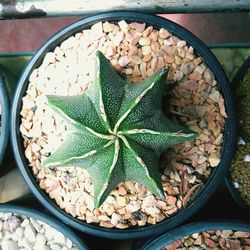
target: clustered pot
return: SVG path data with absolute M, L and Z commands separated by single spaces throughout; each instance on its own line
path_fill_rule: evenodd
M 235 221 L 217 220 L 219 221 L 204 221 L 196 222 L 182 226 L 162 235 L 159 237 L 148 241 L 138 249 L 143 250 L 174 249 L 183 249 L 179 246 L 177 241 L 182 239 L 188 236 L 192 237 L 193 242 L 197 241 L 197 244 L 191 244 L 187 242 L 186 243 L 185 249 L 210 249 L 217 246 L 211 246 L 215 243 L 218 244 L 218 240 L 229 240 L 227 248 L 222 249 L 242 249 L 239 247 L 231 246 L 231 239 L 236 240 L 239 244 L 238 240 L 244 241 L 245 240 L 249 242 L 245 244 L 247 248 L 249 246 L 250 228 L 250 224 L 245 222 Z M 216 236 L 216 241 L 215 238 L 210 238 L 211 232 L 212 230 Z M 198 243 L 199 237 L 203 238 L 202 243 Z M 235 237 L 232 236 L 236 233 Z M 203 243 L 203 246 L 199 245 Z
M 5 80 L 3 75 L 1 71 L 0 72 L 0 166 L 1 164 L 5 154 L 8 142 L 9 136 L 9 108 L 8 95 L 5 83 Z
M 243 98 L 237 96 L 237 90 L 241 84 L 248 69 L 249 72 L 250 68 L 250 57 L 248 57 L 248 58 L 241 66 L 235 75 L 232 81 L 232 86 L 234 94 L 234 97 L 237 108 L 237 114 L 239 113 L 239 109 L 242 109 L 242 112 L 247 112 L 243 106 L 237 105 Z M 232 177 L 230 172 L 229 172 L 225 179 L 226 184 L 228 189 L 234 200 L 237 205 L 249 213 L 250 212 L 250 208 L 247 204 L 245 200 L 241 197 L 239 190 L 239 185 L 243 184 L 238 181 L 236 184 Z M 236 159 L 237 153 L 241 154 L 239 150 L 243 151 L 244 149 L 242 148 L 246 148 L 245 156 L 250 153 L 249 150 L 247 153 L 247 147 L 249 147 L 250 139 L 248 134 L 244 130 L 239 122 L 239 117 L 238 120 L 238 135 L 239 139 L 238 146 L 235 157 L 236 165 L 237 163 Z M 245 173 L 241 172 L 242 176 L 241 175 L 242 179 L 240 181 L 245 183 L 245 185 L 249 185 L 248 177 L 248 173 Z M 244 161 L 244 154 L 241 159 L 243 163 Z M 245 162 L 244 164 L 250 164 L 250 163 Z M 238 160 L 240 161 L 239 157 L 238 155 Z
M 56 34 L 41 47 L 29 62 L 20 79 L 15 96 L 12 109 L 12 121 L 11 125 L 12 141 L 12 145 L 15 153 L 15 157 L 22 174 L 32 191 L 42 204 L 65 223 L 81 231 L 98 236 L 112 238 L 133 238 L 144 237 L 163 232 L 172 228 L 178 225 L 188 218 L 204 204 L 216 189 L 226 172 L 230 164 L 234 150 L 235 138 L 235 130 L 234 107 L 228 81 L 219 63 L 209 49 L 197 38 L 191 33 L 177 24 L 159 17 L 153 16 L 146 14 L 131 12 L 110 12 L 86 18 L 76 22 L 60 31 Z M 73 216 L 58 207 L 39 186 L 44 184 L 38 184 L 30 166 L 29 167 L 26 158 L 25 160 L 24 148 L 20 131 L 20 125 L 21 121 L 20 114 L 22 107 L 22 99 L 25 94 L 30 79 L 31 81 L 35 79 L 32 72 L 42 70 L 42 68 L 38 69 L 47 54 L 46 60 L 49 61 L 49 52 L 53 51 L 56 47 L 68 38 L 80 31 L 87 29 L 99 22 L 107 22 L 116 23 L 124 19 L 128 23 L 138 22 L 145 23 L 147 27 L 152 26 L 156 29 L 164 28 L 182 40 L 180 46 L 184 46 L 185 42 L 190 46 L 190 50 L 195 50 L 195 54 L 199 56 L 213 73 L 218 83 L 218 88 L 224 99 L 224 105 L 227 116 L 223 132 L 223 143 L 221 151 L 221 157 L 219 165 L 213 170 L 210 176 L 201 190 L 183 209 L 154 225 L 147 225 L 132 227 L 124 229 L 105 228 L 94 224 L 89 224 Z M 83 67 L 85 71 L 89 67 Z M 35 92 L 31 90 L 30 95 Z M 65 42 L 63 46 L 68 46 Z M 196 187 L 200 187 L 199 183 Z
M 47 246 L 55 247 L 63 249 L 64 245 L 71 249 L 87 250 L 88 248 L 82 240 L 70 229 L 68 227 L 57 220 L 46 214 L 33 209 L 22 206 L 10 204 L 3 204 L 0 206 L 1 220 L 1 224 L 3 224 L 1 231 L 3 234 L 3 239 L 1 239 L 1 246 L 5 249 L 19 249 L 19 247 L 23 247 L 27 249 L 33 245 L 32 249 L 42 249 Z M 6 236 L 11 233 L 11 238 Z

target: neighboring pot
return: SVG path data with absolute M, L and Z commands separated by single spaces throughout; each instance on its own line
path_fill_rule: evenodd
M 2 162 L 7 148 L 9 136 L 9 127 L 10 129 L 9 122 L 9 104 L 8 95 L 5 83 L 5 80 L 3 75 L 1 71 L 0 72 L 0 106 L 1 110 L 0 117 L 0 166 Z
M 229 230 L 237 231 L 246 232 L 250 233 L 250 223 L 249 223 L 237 221 L 217 220 L 219 221 L 206 221 L 196 222 L 182 226 L 162 235 L 162 236 L 159 237 L 154 239 L 149 240 L 138 249 L 143 250 L 158 250 L 165 249 L 165 247 L 169 245 L 175 241 L 183 238 L 183 237 L 198 233 L 201 233 L 206 231 Z
M 60 232 L 67 238 L 71 240 L 73 244 L 81 250 L 87 250 L 88 248 L 82 240 L 70 229 L 65 225 L 52 217 L 44 213 L 37 211 L 37 210 L 22 206 L 16 205 L 6 204 L 2 205 L 1 203 L 0 208 L 0 213 L 11 213 L 20 216 L 25 216 L 29 218 L 33 218 L 42 222 L 52 227 Z
M 237 72 L 234 77 L 231 84 L 232 84 L 233 92 L 235 96 L 234 95 L 235 101 L 235 103 L 237 103 L 238 99 L 236 95 L 237 91 L 237 88 L 242 80 L 243 80 L 246 73 L 249 68 L 250 70 L 250 57 L 248 57 L 243 64 L 242 64 Z M 240 135 L 245 141 L 250 142 L 250 135 L 247 134 L 240 126 L 240 124 L 238 124 L 239 130 Z M 239 123 L 239 118 L 238 121 Z
M 233 198 L 236 204 L 242 208 L 244 210 L 249 213 L 250 213 L 250 207 L 246 205 L 245 201 L 244 201 L 240 195 L 238 190 L 235 187 L 232 179 L 230 174 L 229 172 L 225 179 L 225 182 L 229 191 Z M 233 91 L 235 95 L 235 103 L 237 102 L 237 98 L 236 94 L 237 88 L 242 80 L 244 79 L 245 74 L 248 69 L 250 69 L 250 57 L 248 57 L 248 58 L 241 66 L 235 75 L 232 81 L 232 87 L 234 91 Z M 248 135 L 242 130 L 239 124 L 238 125 L 238 136 L 242 138 L 245 142 L 249 144 L 250 143 L 250 139 Z
M 70 25 L 57 33 L 46 43 L 41 47 L 28 64 L 21 77 L 19 83 L 14 100 L 12 110 L 12 121 L 11 125 L 12 141 L 12 145 L 15 153 L 15 157 L 21 172 L 29 186 L 35 195 L 43 205 L 64 222 L 81 231 L 98 236 L 110 238 L 136 238 L 149 236 L 155 234 L 159 234 L 178 225 L 188 218 L 200 208 L 208 199 L 216 189 L 226 172 L 230 164 L 233 155 L 235 140 L 235 128 L 234 109 L 232 97 L 230 90 L 228 81 L 220 65 L 215 57 L 207 47 L 196 37 L 191 33 L 177 24 L 162 18 L 146 14 L 131 12 L 110 12 L 86 18 Z M 185 41 L 195 49 L 198 54 L 202 57 L 208 66 L 213 72 L 218 82 L 219 88 L 223 95 L 225 102 L 225 106 L 228 118 L 225 124 L 224 136 L 224 140 L 220 165 L 216 167 L 202 190 L 193 201 L 188 204 L 186 208 L 181 210 L 174 215 L 154 225 L 129 228 L 130 229 L 109 229 L 84 222 L 73 217 L 58 207 L 39 186 L 35 179 L 31 169 L 28 165 L 24 155 L 24 151 L 19 130 L 20 120 L 20 111 L 22 103 L 22 97 L 26 90 L 31 72 L 40 65 L 46 53 L 54 49 L 59 44 L 67 38 L 81 30 L 85 29 L 98 22 L 113 21 L 117 22 L 124 19 L 128 22 L 134 21 L 151 25 L 156 29 L 165 28 Z

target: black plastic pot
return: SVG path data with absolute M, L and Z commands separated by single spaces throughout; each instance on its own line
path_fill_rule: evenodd
M 227 230 L 233 230 L 237 231 L 250 232 L 250 223 L 243 222 L 237 221 L 220 220 L 216 221 L 211 221 L 197 222 L 185 225 L 166 233 L 159 237 L 154 239 L 149 240 L 141 246 L 138 250 L 159 250 L 163 249 L 170 244 L 175 241 L 187 236 L 191 235 L 195 233 L 198 233 L 206 231 Z
M 12 109 L 12 121 L 11 125 L 12 141 L 12 145 L 15 153 L 15 157 L 19 167 L 26 181 L 33 192 L 43 205 L 64 222 L 81 231 L 98 236 L 109 238 L 114 238 L 119 239 L 145 237 L 155 234 L 159 234 L 180 224 L 187 219 L 199 209 L 207 200 L 212 194 L 224 176 L 230 164 L 234 150 L 235 138 L 235 129 L 234 109 L 231 92 L 229 87 L 229 83 L 222 68 L 216 58 L 206 46 L 196 37 L 190 32 L 173 22 L 159 17 L 141 13 L 133 12 L 110 12 L 85 18 L 70 25 L 57 33 L 39 49 L 28 64 L 21 77 L 19 83 L 15 96 Z M 194 47 L 197 53 L 201 56 L 212 71 L 218 81 L 219 87 L 224 97 L 226 110 L 228 117 L 225 127 L 225 138 L 223 146 L 221 164 L 213 171 L 204 188 L 188 206 L 169 218 L 155 225 L 151 225 L 140 227 L 133 227 L 121 230 L 117 229 L 108 229 L 92 224 L 88 224 L 73 217 L 62 210 L 48 196 L 44 191 L 40 189 L 28 164 L 25 158 L 24 153 L 21 136 L 19 131 L 20 119 L 21 100 L 26 90 L 31 72 L 41 64 L 42 60 L 47 52 L 51 51 L 59 44 L 67 38 L 81 30 L 86 29 L 98 22 L 112 21 L 116 22 L 123 19 L 130 23 L 135 21 L 152 25 L 155 29 L 165 28 L 180 38 L 187 41 L 188 44 Z
M 0 105 L 1 109 L 0 122 L 0 166 L 2 162 L 7 148 L 9 136 L 9 128 L 10 130 L 9 121 L 9 112 L 10 114 L 9 108 L 9 104 L 8 95 L 5 83 L 5 80 L 3 75 L 1 71 L 0 72 Z
M 47 214 L 37 211 L 37 210 L 22 206 L 10 204 L 1 204 L 0 207 L 0 212 L 3 213 L 13 213 L 19 215 L 34 218 L 43 222 L 49 225 L 59 231 L 73 242 L 73 244 L 79 248 L 81 250 L 87 250 L 89 249 L 83 241 L 70 229 L 64 224 L 55 219 Z
M 242 199 L 240 195 L 238 190 L 235 187 L 232 179 L 230 174 L 229 172 L 225 178 L 225 182 L 228 189 L 236 204 L 244 210 L 250 214 L 250 207 L 246 205 L 245 201 Z M 243 80 L 246 72 L 250 67 L 250 57 L 248 57 L 248 59 L 244 62 L 235 75 L 232 81 L 232 85 L 234 92 L 234 94 L 236 94 L 236 92 L 237 88 L 242 80 Z M 238 126 L 238 135 L 243 138 L 243 139 L 246 143 L 250 143 L 250 139 L 248 135 L 241 129 L 239 125 Z M 235 102 L 237 102 L 237 98 L 236 95 L 235 95 L 234 100 L 235 98 Z

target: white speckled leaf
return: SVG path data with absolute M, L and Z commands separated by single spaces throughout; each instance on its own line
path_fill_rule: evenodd
M 151 102 L 151 103 L 155 103 L 154 107 L 161 107 L 157 104 L 161 103 L 162 99 L 164 84 L 167 78 L 168 70 L 168 68 L 163 68 L 149 77 L 145 79 L 145 80 L 138 84 L 131 83 L 127 83 L 125 87 L 125 93 L 122 104 L 121 105 L 120 116 L 121 116 L 129 109 L 133 109 L 138 106 L 142 104 L 144 99 Z M 150 110 L 146 109 L 147 112 L 150 112 Z
M 86 158 L 95 153 L 94 151 L 98 152 L 103 150 L 104 145 L 105 145 L 110 141 L 107 139 L 101 138 L 93 134 L 87 130 L 84 126 L 80 125 L 74 125 L 71 129 L 70 134 L 66 138 L 62 145 L 54 152 L 43 162 L 43 166 L 47 167 L 64 166 L 66 163 L 71 164 L 73 160 L 81 159 Z
M 149 78 L 145 80 L 142 84 L 146 82 L 146 86 L 151 78 L 155 81 L 155 82 L 154 86 L 147 93 L 136 106 L 133 107 L 133 109 L 123 121 L 120 126 L 119 130 L 122 131 L 130 130 L 132 126 L 134 128 L 135 128 L 134 124 L 139 121 L 143 122 L 145 118 L 154 115 L 155 112 L 161 112 L 162 104 L 162 98 L 163 96 L 165 79 L 167 78 L 167 71 L 163 71 L 163 73 L 160 79 L 158 78 L 160 74 L 154 74 L 149 80 Z M 133 87 L 130 87 L 130 88 L 132 92 Z M 139 83 L 138 86 L 140 85 Z
M 170 146 L 176 144 L 182 143 L 188 140 L 194 139 L 197 135 L 197 133 L 190 130 L 171 121 L 167 118 L 160 112 L 156 112 L 154 115 L 146 117 L 145 119 L 133 124 L 137 129 L 125 131 L 123 133 L 127 138 L 140 144 L 147 148 L 148 148 L 154 151 L 159 155 L 163 152 Z
M 120 108 L 124 95 L 126 83 L 113 69 L 112 65 L 100 51 L 95 54 L 97 55 L 96 62 L 97 60 L 96 67 L 96 84 L 92 85 L 88 93 L 97 110 L 100 112 L 100 101 L 99 94 L 102 93 L 102 100 L 105 105 L 105 112 L 108 118 L 108 121 L 111 128 L 114 127 L 119 117 L 119 112 Z
M 82 95 L 72 96 L 60 96 L 48 95 L 47 97 L 49 106 L 58 111 L 72 122 L 75 122 L 83 125 L 87 127 L 91 128 L 97 132 L 102 133 L 107 133 L 105 126 L 102 122 L 102 121 L 99 117 L 94 105 L 86 94 L 80 94 Z
M 94 189 L 94 201 L 95 207 L 99 207 L 105 200 L 110 193 L 120 182 L 124 181 L 125 177 L 123 170 L 122 153 L 119 149 L 119 154 L 117 160 L 113 166 L 115 150 L 115 144 L 113 144 L 101 151 L 99 154 L 91 156 L 88 160 L 88 163 L 86 169 L 92 177 L 93 181 Z M 113 167 L 111 171 L 111 166 Z M 102 169 L 102 171 L 99 170 Z
M 139 145 L 130 141 L 129 140 L 130 150 L 123 142 L 122 144 L 123 158 L 123 162 L 125 171 L 126 179 L 131 180 L 138 182 L 146 187 L 153 192 L 156 196 L 160 198 L 164 198 L 164 194 L 161 179 L 158 171 L 159 165 L 159 157 L 154 151 L 146 149 Z M 143 164 L 137 159 L 138 157 L 143 159 Z

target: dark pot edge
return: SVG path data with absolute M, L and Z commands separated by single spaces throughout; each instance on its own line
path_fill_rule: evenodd
M 157 238 L 151 239 L 150 239 L 143 244 L 138 250 L 160 250 L 174 241 L 186 236 L 191 235 L 195 233 L 206 231 L 223 230 L 228 230 L 243 231 L 250 232 L 250 223 L 248 222 L 241 221 L 235 220 L 206 220 L 204 221 L 199 221 L 184 225 L 180 227 L 174 229 L 164 234 Z
M 6 151 L 9 139 L 10 125 L 9 127 L 10 116 L 9 101 L 7 89 L 5 83 L 5 79 L 1 71 L 0 72 L 0 96 L 1 116 L 0 122 L 1 122 L 0 144 L 0 165 L 1 165 Z
M 216 58 L 204 44 L 200 40 L 187 30 L 171 21 L 159 17 L 141 13 L 133 12 L 110 12 L 85 18 L 74 23 L 57 33 L 39 49 L 37 53 L 32 58 L 26 67 L 20 80 L 15 96 L 12 108 L 11 123 L 12 144 L 14 151 L 16 160 L 25 180 L 35 195 L 43 205 L 49 207 L 52 213 L 61 219 L 66 223 L 74 227 L 83 232 L 103 237 L 118 239 L 145 237 L 154 234 L 158 234 L 165 230 L 173 228 L 188 218 L 200 208 L 208 199 L 215 190 L 217 186 L 210 180 L 215 178 L 218 184 L 225 174 L 230 164 L 234 150 L 234 146 L 236 139 L 236 127 L 234 121 L 234 109 L 233 102 L 229 102 L 230 96 L 232 96 L 227 79 L 223 70 Z M 225 126 L 225 140 L 223 146 L 223 153 L 222 158 L 223 166 L 217 167 L 212 174 L 213 178 L 209 178 L 203 190 L 203 197 L 199 193 L 195 199 L 194 204 L 189 204 L 186 209 L 183 209 L 174 216 L 155 225 L 121 230 L 117 229 L 107 229 L 85 223 L 75 219 L 64 212 L 50 199 L 38 187 L 33 176 L 27 166 L 21 147 L 19 129 L 19 112 L 21 104 L 19 97 L 23 95 L 27 85 L 26 79 L 33 68 L 38 66 L 37 59 L 46 52 L 52 48 L 55 41 L 59 42 L 70 36 L 68 33 L 72 28 L 71 34 L 76 32 L 79 26 L 89 26 L 99 21 L 116 21 L 123 19 L 133 21 L 144 22 L 157 28 L 161 27 L 165 27 L 173 33 L 178 33 L 178 37 L 185 40 L 193 47 L 201 47 L 196 51 L 202 55 L 210 69 L 216 68 L 213 72 L 218 80 L 221 89 L 225 98 L 226 109 L 229 117 Z M 65 37 L 59 40 L 60 35 Z M 178 217 L 182 217 L 181 221 Z M 48 49 L 45 48 L 49 45 Z
M 247 206 L 245 202 L 241 197 L 238 190 L 235 187 L 232 179 L 230 173 L 228 173 L 225 177 L 224 181 L 225 181 L 227 188 L 229 191 L 229 192 L 237 205 L 247 212 L 250 213 L 250 207 Z M 248 68 L 250 68 L 250 55 L 243 63 L 238 70 L 233 78 L 231 85 L 232 83 L 232 85 L 234 96 L 235 104 L 237 101 L 236 92 L 239 82 L 242 81 Z M 238 131 L 238 133 L 241 138 L 247 143 L 250 143 L 250 139 L 245 135 L 244 131 L 241 131 L 238 124 L 239 133 Z
M 41 212 L 34 209 L 23 206 L 10 204 L 0 204 L 0 212 L 7 213 L 14 213 L 20 215 L 25 215 L 25 216 L 34 218 L 43 222 L 51 226 L 62 233 L 68 238 L 81 250 L 87 250 L 89 249 L 82 239 L 81 239 L 67 226 L 61 222 L 47 214 Z

